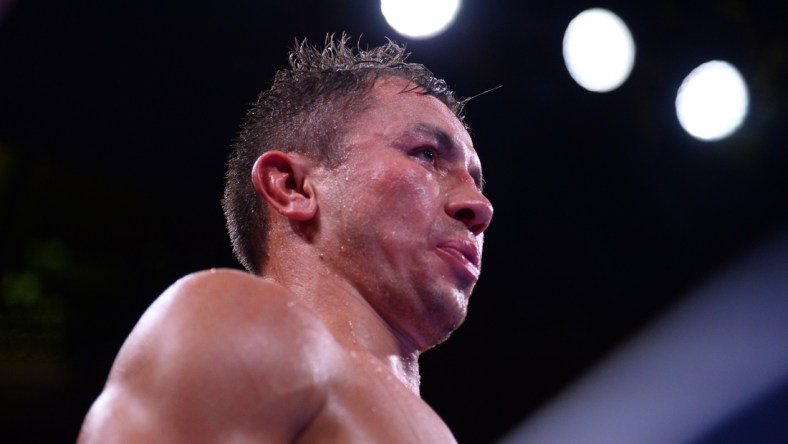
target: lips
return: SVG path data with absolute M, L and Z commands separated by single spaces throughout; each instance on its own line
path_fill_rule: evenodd
M 453 266 L 457 270 L 466 275 L 474 281 L 478 279 L 480 272 L 480 252 L 476 243 L 468 240 L 460 239 L 453 239 L 441 242 L 437 245 L 437 249 Z

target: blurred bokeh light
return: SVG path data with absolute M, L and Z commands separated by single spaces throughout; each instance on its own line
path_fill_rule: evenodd
M 741 126 L 747 114 L 749 106 L 749 98 L 748 89 L 744 79 L 738 70 L 732 65 L 723 61 L 711 61 L 701 65 L 692 71 L 685 79 L 679 89 L 676 100 L 676 111 L 680 124 L 689 134 L 698 139 L 708 141 L 715 141 L 729 136 Z
M 381 0 L 381 11 L 389 25 L 400 34 L 415 39 L 424 39 L 433 37 L 445 31 L 453 22 L 459 11 L 461 4 L 460 0 Z
M 571 21 L 566 30 L 563 41 L 563 53 L 567 69 L 574 80 L 585 89 L 596 92 L 606 92 L 616 89 L 628 79 L 634 65 L 635 55 L 635 45 L 631 34 L 626 24 L 615 14 L 608 10 L 597 8 L 583 11 Z

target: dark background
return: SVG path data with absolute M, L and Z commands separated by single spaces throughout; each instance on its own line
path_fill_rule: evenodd
M 500 89 L 470 101 L 467 112 L 496 213 L 487 237 L 484 273 L 474 295 L 467 323 L 447 342 L 422 358 L 422 392 L 463 443 L 488 443 L 501 437 L 625 340 L 742 253 L 788 227 L 788 155 L 785 132 L 788 55 L 779 1 L 571 1 L 467 0 L 454 26 L 437 38 L 421 42 L 400 37 L 383 21 L 377 1 L 207 1 L 89 1 L 7 0 L 0 22 L 0 347 L 0 415 L 4 442 L 72 442 L 87 408 L 100 391 L 116 352 L 142 312 L 172 281 L 189 272 L 210 267 L 237 267 L 227 240 L 219 202 L 228 147 L 248 105 L 286 61 L 286 52 L 297 36 L 321 44 L 326 33 L 346 31 L 371 47 L 390 37 L 409 46 L 412 61 L 423 62 L 465 97 L 501 85 Z M 594 5 L 614 10 L 630 25 L 638 50 L 631 78 L 618 90 L 605 94 L 588 93 L 576 85 L 565 70 L 561 53 L 562 33 L 575 14 Z M 744 127 L 731 138 L 711 144 L 694 140 L 679 127 L 673 103 L 680 81 L 696 66 L 714 58 L 734 63 L 749 83 L 752 104 Z

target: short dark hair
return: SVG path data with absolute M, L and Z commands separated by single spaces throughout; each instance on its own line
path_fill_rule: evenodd
M 249 271 L 256 274 L 261 273 L 267 255 L 268 211 L 267 204 L 255 190 L 251 180 L 252 167 L 259 156 L 271 149 L 304 154 L 330 167 L 340 164 L 344 158 L 338 146 L 346 124 L 370 106 L 368 94 L 380 77 L 399 77 L 408 81 L 409 87 L 440 99 L 464 124 L 463 108 L 466 101 L 458 99 L 444 81 L 436 78 L 423 64 L 406 63 L 407 53 L 404 47 L 390 40 L 384 45 L 363 51 L 357 42 L 354 48 L 348 44 L 349 37 L 343 33 L 339 38 L 327 35 L 323 49 L 310 46 L 306 40 L 296 42 L 289 54 L 289 67 L 277 71 L 271 87 L 262 92 L 248 111 L 230 155 L 222 204 L 234 253 L 241 264 Z

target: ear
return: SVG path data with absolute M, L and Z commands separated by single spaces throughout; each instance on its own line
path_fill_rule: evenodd
M 308 179 L 308 174 L 311 164 L 306 158 L 295 153 L 285 153 L 281 151 L 271 150 L 260 156 L 255 163 L 252 170 L 252 180 L 257 193 L 267 200 L 270 206 L 279 213 L 292 220 L 305 221 L 312 219 L 317 214 L 317 203 L 313 187 Z

